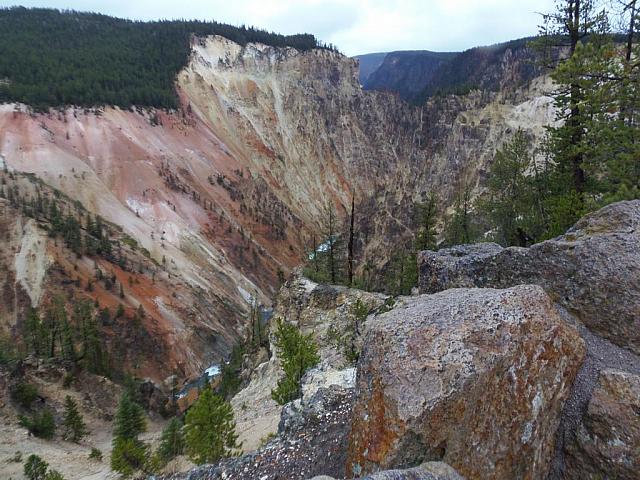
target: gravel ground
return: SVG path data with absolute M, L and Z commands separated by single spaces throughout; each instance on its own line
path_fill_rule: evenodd
M 573 436 L 588 405 L 593 390 L 597 382 L 600 371 L 604 369 L 615 369 L 640 375 L 640 357 L 630 351 L 615 345 L 607 340 L 594 334 L 578 321 L 567 311 L 559 307 L 561 316 L 570 323 L 576 326 L 587 347 L 587 354 L 573 386 L 571 394 L 564 407 L 560 425 L 557 433 L 555 454 L 547 480 L 562 480 L 564 469 L 564 444 Z

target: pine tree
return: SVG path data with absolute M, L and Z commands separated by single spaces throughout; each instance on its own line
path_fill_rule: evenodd
M 54 469 L 49 469 L 45 477 L 45 480 L 65 480 L 64 476 L 58 471 Z
M 137 440 L 138 436 L 146 430 L 146 422 L 143 408 L 132 399 L 129 393 L 125 391 L 120 400 L 114 420 L 114 437 L 118 438 L 131 439 Z
M 554 78 L 561 85 L 555 96 L 556 107 L 560 109 L 558 113 L 565 122 L 557 133 L 562 137 L 571 142 L 575 148 L 566 148 L 565 155 L 562 159 L 567 165 L 572 183 L 573 188 L 578 192 L 583 192 L 587 180 L 583 168 L 584 153 L 580 147 L 582 141 L 584 113 L 580 111 L 588 85 L 583 84 L 583 69 L 568 68 L 563 72 L 558 70 L 554 71 Z M 558 0 L 555 12 L 544 15 L 546 38 L 568 38 L 569 57 L 566 63 L 570 63 L 576 53 L 583 45 L 583 41 L 588 37 L 591 43 L 595 41 L 594 35 L 605 33 L 606 25 L 606 16 L 604 11 L 597 11 L 597 2 L 593 0 Z
M 355 365 L 359 357 L 360 353 L 356 342 L 361 333 L 361 328 L 369 315 L 370 309 L 368 305 L 364 303 L 361 299 L 357 299 L 355 303 L 351 306 L 350 313 L 353 318 L 353 322 L 349 323 L 345 331 L 345 337 L 341 341 L 343 348 L 343 353 L 345 357 L 350 364 Z
M 338 218 L 335 207 L 330 201 L 323 207 L 323 217 L 321 221 L 322 228 L 320 237 L 323 241 L 319 246 L 317 242 L 317 236 L 313 234 L 313 249 L 309 256 L 310 265 L 304 271 L 305 275 L 317 282 L 336 284 L 349 284 L 349 275 L 353 276 L 353 249 L 355 245 L 354 231 L 355 225 L 349 225 L 349 242 L 345 246 L 344 235 L 345 225 L 342 225 Z M 356 206 L 352 202 L 352 217 Z
M 47 470 L 49 465 L 40 456 L 33 454 L 28 457 L 28 458 L 24 466 L 24 473 L 28 480 L 44 480 L 46 475 Z
M 328 243 L 328 267 L 331 283 L 336 284 L 340 272 L 340 257 L 341 239 L 337 227 L 337 222 L 336 213 L 333 205 L 329 203 L 327 206 L 327 211 L 326 236 Z
M 54 418 L 52 413 L 48 408 L 34 414 L 30 418 L 22 415 L 18 416 L 19 422 L 22 426 L 28 429 L 30 433 L 38 437 L 46 439 L 50 439 L 54 437 L 56 427 Z
M 74 342 L 74 331 L 72 327 L 65 316 L 63 319 L 63 323 L 61 329 L 61 333 L 62 343 L 61 341 L 63 359 L 75 365 L 77 359 L 77 355 Z
M 432 191 L 426 198 L 424 202 L 416 205 L 416 212 L 418 227 L 415 244 L 416 250 L 420 251 L 425 250 L 433 250 L 437 249 L 436 233 L 435 229 L 437 217 L 437 200 L 435 195 Z
M 317 345 L 313 340 L 312 335 L 304 335 L 293 325 L 278 319 L 275 334 L 275 345 L 279 356 L 282 362 L 282 368 L 285 375 L 278 382 L 276 389 L 272 390 L 271 395 L 274 400 L 283 405 L 301 396 L 300 384 L 302 377 L 306 371 L 316 365 L 320 361 L 317 352 Z
M 235 455 L 240 447 L 237 441 L 238 436 L 235 432 L 235 422 L 233 418 L 233 411 L 230 404 L 221 397 L 217 395 L 209 388 L 205 388 L 201 393 L 198 399 L 187 412 L 184 430 L 185 451 L 191 460 L 198 464 L 215 462 L 222 458 Z
M 183 424 L 177 417 L 173 417 L 164 429 L 161 436 L 161 442 L 157 452 L 164 461 L 168 461 L 179 455 L 182 455 L 184 451 L 184 447 Z
M 555 11 L 543 16 L 545 23 L 542 28 L 545 40 L 566 39 L 569 52 L 568 58 L 561 60 L 553 72 L 552 77 L 559 87 L 553 94 L 557 125 L 548 127 L 547 151 L 554 165 L 553 174 L 549 178 L 550 194 L 546 201 L 549 218 L 549 236 L 562 233 L 589 209 L 589 192 L 593 191 L 597 177 L 589 167 L 593 157 L 591 149 L 593 142 L 592 113 L 602 106 L 592 94 L 600 82 L 601 65 L 597 66 L 607 29 L 607 17 L 603 11 L 598 11 L 595 0 L 559 0 Z
M 51 304 L 47 310 L 47 314 L 45 318 L 45 325 L 48 332 L 48 354 L 50 358 L 54 358 L 58 350 L 56 347 L 57 342 L 61 339 L 62 328 L 67 322 L 67 314 L 64 299 L 58 295 L 53 300 Z
M 385 269 L 385 291 L 393 296 L 402 295 L 410 295 L 413 289 L 417 284 L 418 280 L 416 252 L 403 248 L 399 248 L 392 256 Z
M 590 74 L 598 79 L 597 84 L 589 90 L 589 102 L 593 104 L 592 113 L 592 135 L 593 139 L 590 143 L 593 151 L 590 166 L 597 181 L 597 206 L 615 201 L 640 198 L 640 107 L 640 65 L 637 60 L 640 53 L 640 47 L 637 41 L 640 18 L 637 0 L 619 2 L 620 9 L 617 13 L 621 24 L 627 25 L 626 44 L 624 49 L 610 41 L 594 52 L 587 52 L 587 58 L 592 70 Z
M 140 469 L 144 466 L 147 453 L 147 446 L 137 438 L 138 436 L 146 430 L 146 422 L 143 408 L 133 401 L 129 393 L 125 391 L 120 400 L 114 421 L 113 440 L 112 444 L 111 465 L 112 469 L 125 475 L 130 475 L 135 471 Z
M 349 235 L 348 248 L 348 268 L 347 281 L 348 286 L 353 285 L 354 277 L 354 247 L 355 219 L 355 195 L 352 194 Z
M 487 184 L 487 198 L 480 202 L 478 206 L 479 213 L 485 217 L 491 227 L 494 240 L 505 246 L 517 245 L 525 246 L 543 237 L 546 230 L 546 218 L 544 204 L 546 193 L 546 181 L 541 176 L 540 167 L 536 165 L 532 156 L 530 142 L 524 131 L 519 129 L 507 143 L 496 153 Z
M 113 441 L 113 446 L 111 454 L 111 469 L 120 473 L 126 477 L 131 475 L 135 472 L 144 468 L 148 453 L 148 447 L 141 441 L 128 438 L 120 438 L 116 437 Z
M 45 355 L 47 351 L 47 331 L 38 313 L 37 309 L 31 307 L 27 313 L 27 317 L 25 323 L 25 339 L 27 344 L 27 348 L 35 355 L 39 357 Z
M 459 186 L 454 205 L 454 210 L 453 214 L 448 220 L 445 230 L 445 242 L 449 245 L 469 244 L 476 238 L 476 227 L 473 216 L 473 206 L 471 196 L 472 192 L 471 187 L 463 180 Z
M 85 424 L 79 411 L 76 403 L 68 394 L 65 399 L 65 412 L 63 422 L 65 430 L 63 438 L 68 439 L 75 443 L 77 443 L 88 433 Z
M 83 349 L 84 353 L 83 358 L 83 362 L 86 369 L 90 372 L 95 374 L 108 376 L 110 374 L 108 354 L 104 349 L 98 327 L 96 318 L 90 317 L 85 323 L 83 327 Z

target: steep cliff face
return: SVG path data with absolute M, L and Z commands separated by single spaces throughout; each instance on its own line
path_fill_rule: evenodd
M 191 60 L 176 80 L 183 107 L 174 113 L 150 110 L 125 111 L 110 107 L 89 111 L 72 108 L 35 115 L 19 105 L 0 105 L 0 157 L 8 169 L 32 173 L 118 227 L 146 250 L 165 282 L 162 293 L 133 289 L 125 301 L 132 310 L 141 302 L 152 312 L 153 322 L 169 333 L 158 340 L 169 353 L 152 372 L 158 378 L 161 372 L 191 375 L 225 355 L 242 333 L 253 301 L 267 303 L 277 284 L 278 273 L 302 262 L 313 232 L 319 232 L 326 203 L 331 201 L 342 218 L 355 194 L 358 228 L 357 255 L 383 267 L 391 244 L 411 239 L 412 204 L 424 192 L 434 188 L 445 206 L 450 203 L 462 172 L 475 186 L 497 148 L 514 128 L 523 127 L 535 137 L 549 119 L 549 101 L 543 95 L 548 85 L 541 80 L 519 90 L 443 98 L 415 108 L 391 94 L 361 91 L 356 61 L 326 50 L 301 51 L 250 44 L 243 47 L 219 36 L 193 40 Z M 51 268 L 44 268 L 45 274 L 24 279 L 27 284 L 44 285 L 51 277 Z M 25 275 L 18 262 L 10 275 Z M 151 286 L 156 278 L 147 272 Z
M 191 65 L 179 76 L 179 82 L 194 111 L 207 120 L 236 156 L 246 162 L 254 177 L 267 179 L 280 199 L 307 225 L 318 226 L 323 217 L 323 206 L 330 200 L 343 214 L 354 192 L 358 206 L 359 237 L 356 241 L 363 258 L 379 262 L 387 257 L 381 253 L 392 241 L 410 237 L 413 203 L 424 191 L 435 190 L 445 206 L 450 204 L 462 175 L 473 187 L 492 160 L 496 148 L 517 128 L 523 128 L 534 138 L 541 137 L 544 125 L 553 121 L 552 101 L 544 95 L 552 87 L 543 76 L 525 85 L 512 79 L 513 73 L 524 60 L 507 49 L 503 51 L 504 59 L 499 91 L 475 91 L 463 97 L 452 96 L 434 99 L 420 107 L 410 106 L 391 93 L 363 91 L 357 83 L 357 63 L 334 52 L 324 51 L 301 52 L 256 45 L 241 47 L 218 37 L 203 40 L 195 44 Z

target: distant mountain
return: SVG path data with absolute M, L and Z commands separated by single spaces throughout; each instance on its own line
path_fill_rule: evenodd
M 449 62 L 459 54 L 454 52 L 408 51 L 399 51 L 389 53 L 378 68 L 368 76 L 367 80 L 363 84 L 366 89 L 375 90 L 388 90 L 398 92 L 403 99 L 411 100 L 421 93 L 425 85 L 429 84 L 434 74 L 444 65 Z
M 355 56 L 354 58 L 358 59 L 360 64 L 359 79 L 361 85 L 365 85 L 365 84 L 372 73 L 374 73 L 382 64 L 384 60 L 388 53 L 386 52 L 381 52 L 377 53 L 373 53 Z
M 477 47 L 465 51 L 459 54 L 449 62 L 442 64 L 427 82 L 423 83 L 422 90 L 413 100 L 419 103 L 434 95 L 452 93 L 463 94 L 473 89 L 496 91 L 505 86 L 505 82 L 512 87 L 520 85 L 540 74 L 540 68 L 535 59 L 536 53 L 527 46 L 533 38 L 524 38 L 489 46 Z
M 452 93 L 465 93 L 476 88 L 493 91 L 500 89 L 506 81 L 511 86 L 521 85 L 541 72 L 535 61 L 535 53 L 527 46 L 532 38 L 524 38 L 494 45 L 474 48 L 461 52 L 401 51 L 388 53 L 375 71 L 361 74 L 361 83 L 365 89 L 396 92 L 402 99 L 414 103 L 422 103 L 431 96 Z M 356 58 L 366 59 L 366 69 L 375 65 L 367 54 Z

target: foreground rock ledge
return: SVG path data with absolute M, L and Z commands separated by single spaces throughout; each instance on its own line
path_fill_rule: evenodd
M 358 476 L 384 469 L 416 466 L 426 461 L 445 461 L 466 479 L 543 479 L 548 471 L 561 410 L 585 353 L 584 343 L 575 329 L 561 320 L 546 293 L 539 286 L 519 286 L 506 290 L 476 289 L 457 289 L 405 299 L 396 309 L 371 320 L 358 366 L 356 396 L 347 464 L 348 475 Z
M 504 248 L 492 243 L 459 246 L 435 252 L 421 252 L 418 257 L 421 293 L 432 293 L 450 288 L 469 287 L 507 288 L 519 284 L 536 284 L 542 286 L 552 297 L 578 316 L 589 329 L 618 345 L 640 354 L 640 200 L 612 204 L 583 218 L 563 236 L 525 248 L 514 247 Z

